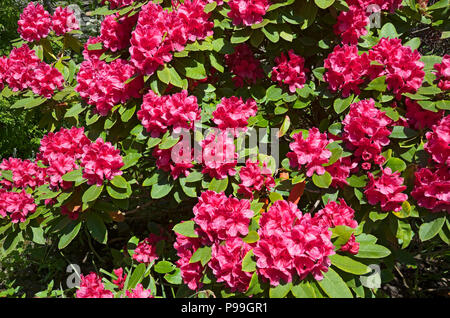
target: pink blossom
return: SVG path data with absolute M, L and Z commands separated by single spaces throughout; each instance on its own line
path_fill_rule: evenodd
M 157 168 L 170 173 L 175 180 L 181 175 L 188 176 L 190 172 L 190 169 L 194 167 L 194 165 L 192 162 L 192 151 L 188 145 L 186 145 L 182 140 L 173 147 L 168 149 L 160 149 L 159 147 L 155 147 L 152 154 L 156 159 L 156 164 Z M 175 161 L 172 159 L 176 159 Z
M 305 140 L 302 133 L 298 133 L 293 136 L 294 140 L 289 146 L 292 151 L 285 155 L 289 158 L 290 164 L 293 168 L 306 166 L 306 176 L 311 177 L 315 172 L 319 175 L 323 175 L 325 172 L 325 168 L 321 165 L 327 163 L 332 154 L 330 150 L 326 149 L 326 147 L 329 143 L 326 133 L 321 134 L 316 127 L 309 129 L 308 136 Z
M 128 289 L 126 292 L 126 297 L 129 298 L 154 298 L 152 297 L 150 289 L 144 290 L 143 285 L 139 283 L 140 284 L 137 284 L 135 288 L 130 291 Z
M 25 222 L 28 215 L 33 214 L 36 210 L 36 205 L 32 196 L 23 190 L 20 192 L 0 192 L 0 215 L 4 218 L 8 216 L 10 217 L 12 223 Z
M 287 85 L 289 88 L 289 92 L 294 93 L 298 89 L 303 88 L 306 81 L 306 76 L 305 72 L 309 70 L 304 67 L 305 60 L 302 56 L 296 55 L 292 49 L 288 51 L 289 60 L 282 52 L 280 57 L 275 58 L 275 62 L 277 65 L 272 70 L 272 80 L 277 81 L 281 85 Z
M 104 47 L 114 52 L 125 49 L 129 46 L 131 34 L 133 28 L 137 21 L 137 15 L 129 17 L 125 16 L 121 17 L 118 13 L 104 17 L 106 18 L 101 22 L 100 38 Z
M 55 90 L 62 90 L 63 88 L 64 78 L 60 71 L 54 68 L 47 64 L 43 63 L 39 63 L 38 67 L 34 71 L 34 76 L 30 84 L 30 87 L 35 94 L 42 96 L 48 99 L 52 97 Z
M 408 46 L 402 46 L 400 39 L 396 38 L 393 39 L 383 38 L 369 51 L 369 58 L 371 62 L 369 70 L 369 75 L 371 80 L 385 75 L 387 87 L 399 98 L 404 93 L 415 93 L 421 87 L 425 72 L 423 71 L 424 63 L 420 61 L 421 55 L 417 50 L 413 50 Z
M 78 30 L 80 28 L 77 20 L 73 11 L 69 8 L 57 7 L 53 15 L 52 20 L 52 28 L 56 35 L 64 35 L 64 34 L 74 30 Z
M 80 284 L 80 288 L 77 290 L 76 295 L 77 298 L 114 298 L 114 294 L 110 291 L 105 289 L 100 277 L 95 273 L 92 272 L 86 276 L 80 274 L 81 281 Z
M 203 0 L 186 0 L 176 7 L 175 13 L 173 16 L 173 20 L 180 31 L 185 32 L 185 37 L 188 41 L 193 42 L 199 40 L 203 40 L 207 37 L 213 35 L 213 31 L 214 23 L 211 21 L 209 21 L 210 14 L 204 13 L 205 4 Z M 176 27 L 172 28 L 176 30 Z
M 247 85 L 255 84 L 258 79 L 262 79 L 264 77 L 264 73 L 262 69 L 260 61 L 256 59 L 251 49 L 247 44 L 244 43 L 239 45 L 234 48 L 234 53 L 225 55 L 225 60 L 227 65 L 231 70 L 233 77 L 232 79 L 236 87 L 243 87 L 245 83 Z
M 212 247 L 211 259 L 208 265 L 212 270 L 218 282 L 224 282 L 227 287 L 231 289 L 232 292 L 238 291 L 239 292 L 245 292 L 248 288 L 253 273 L 242 271 L 242 262 L 244 257 L 251 248 L 249 244 L 245 243 L 241 238 L 236 237 L 225 240 L 225 244 L 213 244 Z
M 408 124 L 415 129 L 420 129 L 430 128 L 441 120 L 444 114 L 443 110 L 437 112 L 433 112 L 428 110 L 423 109 L 418 103 L 406 97 L 405 101 L 406 109 L 407 111 L 405 115 L 407 119 Z
M 348 185 L 346 179 L 350 176 L 351 170 L 357 167 L 357 162 L 353 162 L 350 157 L 341 157 L 336 162 L 331 165 L 325 167 L 325 170 L 330 173 L 332 177 L 332 181 L 331 186 L 336 188 L 338 187 L 342 188 L 346 185 Z
M 23 90 L 29 88 L 34 77 L 34 69 L 38 68 L 41 61 L 36 55 L 35 51 L 30 49 L 25 43 L 21 47 L 17 48 L 13 48 L 10 54 L 8 61 L 8 66 L 5 76 L 6 82 L 11 90 L 16 91 Z
M 111 180 L 118 175 L 122 175 L 122 171 L 120 169 L 124 164 L 123 160 L 120 154 L 120 150 L 116 149 L 110 142 L 104 142 L 100 137 L 94 143 L 84 146 L 80 165 L 84 168 L 83 173 L 83 178 L 86 178 L 89 185 L 97 184 L 97 186 L 102 186 L 104 179 Z
M 172 95 L 157 96 L 153 91 L 149 91 L 145 96 L 141 108 L 137 113 L 138 118 L 152 137 L 158 137 L 167 131 L 169 127 L 173 128 L 175 132 L 179 132 L 183 129 L 192 129 L 195 121 L 200 120 L 200 110 L 195 96 L 189 96 L 187 91 L 183 90 L 182 92 Z
M 147 237 L 143 241 L 139 242 L 135 250 L 134 249 L 133 259 L 140 263 L 144 263 L 147 265 L 158 259 L 159 257 L 156 252 L 156 247 L 158 242 L 164 239 L 164 238 L 158 235 L 152 233 Z
M 349 147 L 355 150 L 354 154 L 357 158 L 361 158 L 367 162 L 372 160 L 377 164 L 383 163 L 385 159 L 381 155 L 381 150 L 383 146 L 387 146 L 390 142 L 388 136 L 392 133 L 387 127 L 393 122 L 386 114 L 375 107 L 375 103 L 373 99 L 366 99 L 350 105 L 350 111 L 343 120 L 344 130 L 343 137 Z
M 450 115 L 449 114 L 432 127 L 432 131 L 426 133 L 426 137 L 427 141 L 424 145 L 424 149 L 430 154 L 432 158 L 436 163 L 449 166 L 450 162 Z
M 301 280 L 312 274 L 315 279 L 320 280 L 323 278 L 323 272 L 327 272 L 331 263 L 328 256 L 334 254 L 334 248 L 330 240 L 331 236 L 331 232 L 325 227 L 314 223 L 310 214 L 302 214 L 294 204 L 290 202 L 278 200 L 269 208 L 268 212 L 263 214 L 260 219 L 260 228 L 258 232 L 260 239 L 253 250 L 256 258 L 257 273 L 269 280 L 272 286 L 277 286 L 283 281 L 286 283 L 292 281 L 293 275 L 297 274 Z
M 211 132 L 200 144 L 202 148 L 202 157 L 197 159 L 198 162 L 202 162 L 203 165 L 202 174 L 209 174 L 211 178 L 224 179 L 227 175 L 232 176 L 236 174 L 236 168 L 238 155 L 235 151 L 235 147 L 233 139 L 229 136 L 226 131 L 221 132 Z
M 5 82 L 6 82 L 8 67 L 8 59 L 5 57 L 0 57 L 0 91 L 3 90 Z
M 238 25 L 243 24 L 246 26 L 250 26 L 254 24 L 257 24 L 263 21 L 263 17 L 266 13 L 269 8 L 270 4 L 268 0 L 229 0 L 228 4 L 231 10 L 227 15 L 231 18 L 234 25 Z
M 37 3 L 30 2 L 26 8 L 23 11 L 18 22 L 18 31 L 21 36 L 24 40 L 29 42 L 38 41 L 43 38 L 45 38 L 49 34 L 52 23 L 51 16 L 44 8 L 41 4 Z
M 96 111 L 102 116 L 106 116 L 115 105 L 122 103 L 133 97 L 137 98 L 141 96 L 140 91 L 143 85 L 143 81 L 142 76 L 138 76 L 128 83 L 125 83 L 135 75 L 136 69 L 126 61 L 118 58 L 109 64 L 103 61 L 93 59 L 82 62 L 77 78 L 78 84 L 75 89 L 87 103 L 96 107 Z
M 248 119 L 251 117 L 256 115 L 257 111 L 257 105 L 255 101 L 250 98 L 245 102 L 240 98 L 233 96 L 229 98 L 223 97 L 221 101 L 217 106 L 216 110 L 212 114 L 213 118 L 213 122 L 221 129 L 234 128 L 238 128 L 245 129 L 248 124 Z
M 334 33 L 341 36 L 343 44 L 353 45 L 358 43 L 358 39 L 363 35 L 367 34 L 366 26 L 369 25 L 369 19 L 364 10 L 358 7 L 354 6 L 350 6 L 349 11 L 344 11 L 340 13 L 337 19 L 337 22 L 334 26 Z
M 330 89 L 334 92 L 341 90 L 343 98 L 349 96 L 352 92 L 357 95 L 361 94 L 359 86 L 365 81 L 364 77 L 366 76 L 369 68 L 369 59 L 366 53 L 359 55 L 357 46 L 355 45 L 350 46 L 346 45 L 342 46 L 337 45 L 333 50 L 324 61 L 324 66 L 326 70 L 324 77 L 324 81 L 328 83 Z
M 199 202 L 193 207 L 194 221 L 199 227 L 204 235 L 212 242 L 240 236 L 245 237 L 248 233 L 248 229 L 253 212 L 250 208 L 250 202 L 244 199 L 240 200 L 232 197 L 228 197 L 223 193 L 218 193 L 208 190 L 200 195 Z
M 268 191 L 275 187 L 275 181 L 272 175 L 271 170 L 267 168 L 265 161 L 261 167 L 258 161 L 254 162 L 250 159 L 248 159 L 245 166 L 241 168 L 239 174 L 241 181 L 239 188 L 237 192 L 242 194 L 248 198 L 253 198 L 253 192 L 257 192 L 265 190 Z
M 400 176 L 400 172 L 393 173 L 390 168 L 381 169 L 381 174 L 376 179 L 370 171 L 368 174 L 369 182 L 365 189 L 364 193 L 368 200 L 369 204 L 374 205 L 380 203 L 382 211 L 392 211 L 396 212 L 400 211 L 402 207 L 402 203 L 408 199 L 407 194 L 401 193 L 407 188 L 403 184 L 404 179 Z
M 420 168 L 415 174 L 415 183 L 413 191 L 411 193 L 412 197 L 416 200 L 418 205 L 427 209 L 433 212 L 438 212 L 445 211 L 450 212 L 450 171 L 447 165 L 431 169 L 425 168 Z
M 124 273 L 123 268 L 117 268 L 119 269 L 114 269 L 113 271 L 117 278 L 118 279 L 112 280 L 112 283 L 116 285 L 120 291 L 121 290 L 122 290 L 127 277 L 127 274 L 124 275 Z
M 176 263 L 181 272 L 181 276 L 185 284 L 192 290 L 197 290 L 203 285 L 200 281 L 203 276 L 204 265 L 202 266 L 201 262 L 190 263 L 190 260 L 195 251 L 202 246 L 204 242 L 199 238 L 194 238 L 186 237 L 177 233 L 176 234 L 177 238 L 175 244 L 174 242 L 174 247 L 177 252 L 178 257 L 181 257 Z
M 450 55 L 446 54 L 443 58 L 441 63 L 440 64 L 438 63 L 434 64 L 434 69 L 436 70 L 435 74 L 438 81 L 438 86 L 441 90 L 445 91 L 446 90 L 450 90 Z
M 99 37 L 89 37 L 88 41 L 85 43 L 83 53 L 82 53 L 85 60 L 99 60 L 103 53 L 107 51 L 103 46 L 103 44 L 101 49 L 89 49 L 89 46 L 99 43 L 102 43 L 102 39 Z
M 4 159 L 0 164 L 0 171 L 10 170 L 12 174 L 13 181 L 11 182 L 5 179 L 1 180 L 0 184 L 9 189 L 12 187 L 21 188 L 25 188 L 29 187 L 33 189 L 42 185 L 46 182 L 46 169 L 40 167 L 34 162 L 27 160 L 16 159 L 12 157 L 8 159 Z

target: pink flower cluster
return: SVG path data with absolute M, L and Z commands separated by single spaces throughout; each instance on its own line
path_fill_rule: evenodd
M 351 170 L 357 167 L 358 163 L 354 161 L 349 157 L 342 157 L 344 158 L 339 158 L 336 162 L 331 165 L 325 167 L 325 170 L 330 173 L 332 177 L 332 181 L 331 186 L 334 187 L 343 187 L 349 183 L 345 180 L 350 176 Z
M 392 90 L 398 97 L 403 93 L 415 93 L 422 84 L 423 79 L 425 75 L 424 69 L 424 63 L 420 61 L 421 55 L 417 50 L 413 51 L 409 46 L 403 46 L 400 39 L 396 38 L 393 39 L 383 38 L 369 51 L 369 57 L 370 61 L 375 62 L 370 64 L 369 75 L 371 80 L 385 75 L 388 89 Z
M 309 70 L 304 67 L 305 61 L 303 57 L 295 54 L 293 50 L 288 51 L 289 60 L 284 53 L 281 53 L 281 56 L 275 59 L 276 66 L 272 69 L 272 80 L 277 82 L 281 85 L 287 85 L 289 88 L 289 92 L 294 93 L 298 89 L 303 88 L 306 81 L 306 76 L 305 72 Z
M 57 7 L 53 16 L 53 17 L 47 12 L 41 4 L 30 2 L 20 16 L 18 23 L 18 32 L 24 40 L 29 42 L 38 41 L 43 38 L 47 37 L 51 29 L 54 29 L 56 35 L 62 35 L 73 30 L 79 29 L 79 25 L 73 12 L 73 11 L 68 8 Z
M 305 140 L 302 133 L 298 133 L 293 136 L 294 140 L 289 146 L 292 151 L 286 155 L 289 159 L 291 167 L 299 167 L 306 166 L 306 174 L 309 178 L 315 173 L 322 176 L 325 172 L 325 168 L 321 165 L 327 163 L 332 154 L 330 150 L 326 149 L 327 145 L 331 142 L 327 138 L 326 133 L 321 134 L 319 130 L 316 127 L 309 129 L 308 136 Z
M 100 137 L 93 144 L 84 134 L 84 128 L 76 128 L 74 127 L 69 130 L 64 128 L 55 133 L 51 132 L 42 138 L 41 142 L 40 151 L 37 155 L 37 159 L 42 161 L 47 167 L 46 172 L 50 179 L 50 185 L 54 187 L 60 186 L 65 189 L 70 187 L 73 184 L 62 180 L 62 176 L 71 171 L 79 168 L 77 162 L 80 161 L 80 166 L 84 168 L 83 177 L 88 179 L 88 184 L 94 184 L 101 185 L 104 179 L 111 180 L 114 176 L 123 174 L 119 169 L 123 166 L 123 161 L 120 155 L 120 151 L 115 149 L 109 142 L 104 142 Z
M 413 190 L 411 193 L 412 197 L 416 200 L 418 205 L 427 209 L 433 212 L 438 212 L 445 211 L 450 213 L 450 170 L 447 165 L 435 168 L 420 168 L 415 174 L 415 185 Z
M 431 156 L 433 160 L 437 163 L 441 165 L 450 165 L 450 115 L 447 115 L 438 123 L 432 127 L 432 131 L 426 133 L 427 142 L 424 144 L 424 148 Z
M 266 167 L 265 161 L 261 167 L 258 161 L 254 162 L 250 159 L 248 159 L 245 166 L 241 168 L 239 174 L 241 181 L 239 188 L 237 192 L 244 195 L 245 197 L 253 199 L 253 192 L 259 192 L 264 190 L 269 191 L 276 186 L 275 181 L 272 175 L 271 170 Z
M 368 200 L 369 204 L 374 205 L 380 203 L 382 211 L 392 211 L 396 212 L 400 211 L 402 207 L 402 203 L 409 198 L 406 194 L 402 193 L 407 187 L 403 185 L 404 178 L 400 177 L 400 172 L 393 173 L 390 168 L 381 169 L 381 173 L 376 179 L 370 171 L 368 174 L 369 182 L 365 189 L 364 193 Z
M 116 285 L 120 291 L 121 290 L 122 290 L 127 277 L 127 274 L 124 275 L 124 273 L 123 268 L 117 268 L 119 269 L 114 269 L 113 271 L 117 278 L 118 279 L 112 280 L 112 283 Z
M 442 118 L 444 114 L 443 110 L 436 112 L 431 111 L 423 109 L 418 103 L 406 97 L 405 101 L 406 109 L 407 111 L 405 115 L 407 122 L 409 126 L 419 130 L 430 128 L 439 122 Z
M 130 41 L 131 33 L 137 21 L 137 17 L 136 15 L 129 17 L 126 16 L 120 17 L 119 13 L 115 13 L 117 14 L 107 16 L 101 23 L 100 38 L 103 44 L 103 46 L 113 52 L 119 51 L 129 47 Z
M 47 98 L 51 98 L 55 90 L 61 90 L 63 87 L 64 79 L 61 73 L 55 68 L 43 62 L 36 56 L 35 51 L 30 49 L 25 43 L 19 48 L 13 48 L 10 54 L 9 58 L 1 58 L 0 65 L 0 85 L 1 89 L 3 86 L 2 82 L 6 82 L 12 91 L 20 91 L 30 88 L 34 93 Z
M 369 68 L 370 62 L 367 54 L 365 52 L 361 55 L 358 54 L 358 49 L 354 44 L 353 46 L 343 45 L 343 47 L 337 45 L 324 61 L 324 68 L 327 70 L 324 75 L 324 79 L 329 85 L 330 90 L 334 92 L 342 89 L 342 96 L 345 97 L 349 96 L 352 92 L 356 94 L 360 94 L 360 90 L 359 86 L 364 82 L 364 78 L 367 74 Z
M 92 272 L 86 276 L 80 274 L 81 281 L 80 284 L 80 288 L 77 290 L 76 295 L 77 298 L 114 298 L 113 292 L 106 290 L 102 282 L 102 279 L 97 274 Z
M 5 191 L 0 188 L 0 216 L 4 218 L 8 216 L 10 217 L 12 223 L 25 222 L 28 215 L 34 213 L 36 210 L 36 205 L 32 196 L 23 190 L 20 192 L 9 192 Z
M 218 282 L 224 282 L 226 286 L 230 288 L 232 292 L 238 291 L 241 292 L 245 292 L 248 288 L 253 273 L 242 271 L 242 262 L 246 254 L 251 250 L 251 246 L 238 237 L 226 239 L 225 244 L 216 244 L 212 245 L 211 261 L 207 264 L 212 270 Z
M 195 121 L 200 120 L 200 110 L 195 96 L 189 96 L 187 90 L 171 95 L 159 96 L 150 90 L 145 96 L 140 110 L 137 113 L 138 118 L 152 137 L 158 137 L 172 127 L 175 132 L 180 132 L 181 129 L 192 129 Z
M 103 49 L 103 45 L 100 49 L 95 49 L 91 48 L 91 50 L 89 47 L 98 43 L 102 43 L 102 39 L 99 37 L 89 37 L 88 41 L 85 43 L 83 52 L 83 56 L 85 60 L 99 60 L 103 53 L 104 53 L 108 50 L 104 48 Z
M 143 85 L 142 75 L 132 79 L 136 72 L 134 67 L 126 61 L 118 58 L 109 64 L 100 60 L 94 59 L 83 61 L 80 68 L 77 78 L 78 85 L 75 89 L 87 103 L 96 107 L 96 111 L 102 116 L 106 116 L 116 104 L 123 103 L 133 97 L 137 98 L 141 96 L 140 91 Z
M 202 234 L 212 242 L 219 240 L 225 240 L 232 237 L 245 236 L 248 234 L 248 228 L 253 212 L 250 208 L 250 202 L 244 199 L 240 200 L 232 197 L 228 197 L 223 193 L 218 193 L 209 190 L 202 193 L 197 204 L 193 207 L 194 221 L 199 227 Z
M 10 170 L 12 173 L 12 177 L 13 181 L 11 182 L 5 179 L 1 180 L 0 183 L 4 188 L 9 189 L 13 187 L 18 188 L 25 188 L 29 187 L 33 189 L 42 185 L 46 182 L 46 169 L 40 167 L 35 163 L 28 160 L 23 160 L 15 158 L 10 158 L 8 159 L 4 159 L 0 164 L 0 171 Z
M 143 241 L 139 242 L 135 250 L 134 249 L 133 259 L 140 263 L 144 263 L 148 265 L 159 258 L 156 252 L 156 246 L 158 242 L 164 239 L 164 238 L 158 235 L 152 233 L 147 237 Z
M 241 200 L 208 190 L 199 196 L 199 201 L 194 207 L 194 221 L 198 227 L 196 231 L 198 238 L 190 238 L 177 234 L 177 240 L 174 245 L 180 258 L 177 262 L 180 268 L 183 280 L 191 289 L 196 290 L 201 286 L 200 282 L 204 268 L 200 262 L 190 263 L 190 259 L 197 249 L 203 246 L 211 246 L 212 250 L 211 260 L 208 265 L 212 270 L 218 282 L 222 282 L 233 291 L 246 291 L 252 274 L 242 271 L 242 260 L 251 247 L 240 238 L 248 234 L 248 229 L 253 212 L 250 208 L 250 202 L 246 200 Z
M 423 70 L 425 64 L 420 61 L 421 56 L 417 50 L 413 51 L 409 46 L 403 46 L 400 39 L 394 39 L 382 38 L 379 43 L 370 49 L 368 53 L 358 54 L 358 50 L 356 45 L 346 46 L 336 46 L 324 62 L 325 71 L 324 79 L 329 85 L 330 90 L 334 92 L 342 89 L 342 96 L 347 97 L 352 92 L 356 94 L 360 94 L 360 90 L 359 86 L 367 80 L 372 80 L 382 76 L 386 76 L 387 88 L 393 91 L 398 100 L 403 93 L 415 93 L 422 84 L 425 73 Z
M 402 0 L 346 0 L 347 4 L 351 6 L 357 6 L 365 10 L 367 10 L 369 6 L 374 5 L 375 5 L 375 7 L 373 7 L 373 11 L 369 11 L 369 13 L 376 12 L 376 5 L 381 10 L 393 12 L 399 8 L 401 7 Z
M 222 179 L 226 177 L 227 175 L 232 176 L 236 174 L 235 166 L 237 165 L 237 161 L 238 155 L 235 150 L 234 140 L 228 135 L 227 131 L 220 132 L 214 131 L 202 140 L 200 144 L 202 148 L 202 158 L 196 158 L 196 161 L 203 164 L 202 174 L 209 174 L 211 178 Z
M 152 155 L 157 159 L 156 164 L 157 168 L 170 173 L 175 180 L 181 175 L 183 175 L 187 177 L 190 173 L 190 169 L 194 167 L 194 165 L 192 162 L 192 151 L 187 143 L 186 145 L 183 140 L 182 140 L 173 147 L 169 149 L 160 149 L 158 146 L 153 149 Z M 174 162 L 172 155 L 176 155 L 175 160 Z
M 327 272 L 331 262 L 328 256 L 335 254 L 333 245 L 331 242 L 331 233 L 328 228 L 319 224 L 307 213 L 303 214 L 298 210 L 297 206 L 290 202 L 280 200 L 275 202 L 269 209 L 268 212 L 263 214 L 260 219 L 260 228 L 258 231 L 260 238 L 253 250 L 256 258 L 257 273 L 269 280 L 272 286 L 277 286 L 283 281 L 287 283 L 292 281 L 293 275 L 297 274 L 301 280 L 305 278 L 310 274 L 317 280 L 323 279 L 323 272 Z
M 234 53 L 225 55 L 225 60 L 227 65 L 231 70 L 233 77 L 232 79 L 236 87 L 243 87 L 244 84 L 251 85 L 256 83 L 258 79 L 262 79 L 264 77 L 264 73 L 262 69 L 260 61 L 256 59 L 251 49 L 247 44 L 244 43 L 239 45 L 234 48 Z
M 83 147 L 83 154 L 80 161 L 80 165 L 84 168 L 83 173 L 83 177 L 87 179 L 87 183 L 91 185 L 95 184 L 100 187 L 103 183 L 103 179 L 112 180 L 114 177 L 123 173 L 120 169 L 124 164 L 123 160 L 120 154 L 120 150 L 116 149 L 110 142 L 105 142 L 99 137 L 95 142 Z
M 369 25 L 369 19 L 365 10 L 359 7 L 355 6 L 350 6 L 348 11 L 344 11 L 340 13 L 337 19 L 337 22 L 334 26 L 334 33 L 341 36 L 343 44 L 348 44 L 350 45 L 357 44 L 358 40 L 362 35 L 366 35 L 367 31 L 366 26 Z
M 128 289 L 125 293 L 126 297 L 129 298 L 154 298 L 152 297 L 150 289 L 145 290 L 143 287 L 143 285 L 139 283 L 140 284 L 137 284 L 135 288 L 130 291 Z
M 254 24 L 257 24 L 263 21 L 263 17 L 266 13 L 269 8 L 270 4 L 268 0 L 229 0 L 228 4 L 231 10 L 227 16 L 231 18 L 234 25 L 238 25 L 243 24 L 246 26 L 250 26 Z
M 53 16 L 52 27 L 56 35 L 64 35 L 64 34 L 74 30 L 78 30 L 80 28 L 77 20 L 73 11 L 69 8 L 57 7 L 55 11 Z
M 351 207 L 347 205 L 344 199 L 340 199 L 340 204 L 334 201 L 329 202 L 325 207 L 317 212 L 314 216 L 314 218 L 318 224 L 330 228 L 335 228 L 333 227 L 344 225 L 355 229 L 358 225 L 357 221 L 354 219 L 354 215 L 355 211 Z M 354 234 L 352 234 L 348 242 L 341 246 L 340 250 L 349 252 L 354 255 L 358 254 L 359 248 L 359 243 L 356 242 Z
M 213 122 L 217 125 L 219 129 L 223 130 L 229 128 L 239 128 L 245 130 L 248 123 L 249 118 L 256 115 L 258 107 L 256 103 L 253 99 L 249 99 L 245 102 L 240 98 L 233 96 L 229 98 L 222 98 L 221 102 L 217 106 L 216 110 L 212 114 L 213 118 Z
M 438 81 L 438 86 L 441 90 L 445 91 L 446 90 L 450 90 L 450 55 L 446 54 L 443 58 L 441 64 L 437 63 L 434 65 L 434 69 L 436 70 L 435 74 Z
M 60 186 L 65 189 L 71 186 L 71 182 L 62 181 L 62 176 L 68 172 L 78 168 L 76 161 L 82 158 L 84 148 L 90 144 L 90 140 L 84 135 L 84 128 L 76 128 L 74 127 L 70 129 L 61 128 L 57 133 L 50 132 L 41 139 L 40 151 L 37 155 L 37 159 L 42 161 L 44 165 L 48 166 L 46 172 L 49 178 L 49 182 L 52 187 L 56 187 Z
M 209 15 L 204 12 L 205 2 L 198 0 L 188 0 L 180 4 L 172 11 L 165 10 L 159 5 L 151 2 L 142 7 L 136 27 L 132 34 L 130 51 L 132 63 L 145 75 L 150 75 L 154 73 L 158 67 L 172 60 L 172 52 L 177 51 L 182 51 L 189 41 L 201 40 L 212 34 L 213 23 L 208 21 Z
M 392 120 L 375 107 L 375 103 L 373 99 L 369 99 L 360 101 L 351 105 L 349 112 L 343 121 L 344 129 L 343 137 L 350 149 L 355 149 L 354 156 L 365 161 L 363 168 L 367 170 L 371 167 L 370 160 L 377 164 L 382 164 L 386 159 L 381 155 L 382 147 L 387 145 L 391 142 L 388 137 L 391 133 L 387 127 L 392 123 Z

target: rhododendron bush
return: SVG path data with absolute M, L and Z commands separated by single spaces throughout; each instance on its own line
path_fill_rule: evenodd
M 33 158 L 2 158 L 0 165 L 0 230 L 2 257 L 6 257 L 23 240 L 65 251 L 76 245 L 96 256 L 95 266 L 81 265 L 81 282 L 71 294 L 77 298 L 230 297 L 380 297 L 381 286 L 392 278 L 395 262 L 405 253 L 412 256 L 423 243 L 431 241 L 440 246 L 449 245 L 450 179 L 450 56 L 429 55 L 410 28 L 424 25 L 442 32 L 448 17 L 448 0 L 427 5 L 427 1 L 278 0 L 186 0 L 182 1 L 110 0 L 88 14 L 102 21 L 96 35 L 85 35 L 72 9 L 59 7 L 50 15 L 39 2 L 29 2 L 18 22 L 19 37 L 9 55 L 0 57 L 0 98 L 17 100 L 11 108 L 42 113 L 41 126 L 47 130 Z M 381 269 L 378 283 L 370 285 L 360 278 L 371 273 L 372 264 Z

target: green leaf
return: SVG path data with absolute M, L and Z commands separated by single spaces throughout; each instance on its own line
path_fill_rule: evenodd
M 78 234 L 82 224 L 80 221 L 72 221 L 67 225 L 65 226 L 61 233 L 62 233 L 58 243 L 58 249 L 63 249 L 71 243 L 72 241 L 77 235 Z
M 269 87 L 266 92 L 266 97 L 268 101 L 277 101 L 281 99 L 282 97 L 282 89 L 279 87 L 275 85 L 273 85 Z
M 331 6 L 335 1 L 336 0 L 314 0 L 314 1 L 319 8 L 324 9 L 325 9 Z
M 252 272 L 256 271 L 256 263 L 253 259 L 254 254 L 253 253 L 253 249 L 249 251 L 248 251 L 244 257 L 242 263 L 242 271 L 247 272 Z
M 202 265 L 203 266 L 204 266 L 208 263 L 211 258 L 211 251 L 212 253 L 211 247 L 207 246 L 203 246 L 205 247 L 198 248 L 191 257 L 189 263 L 195 263 L 200 261 Z
M 257 272 L 254 272 L 251 279 L 248 290 L 247 289 L 246 295 L 256 295 L 264 291 L 261 287 L 259 279 Z
M 182 283 L 181 270 L 178 268 L 176 268 L 174 272 L 175 273 L 168 273 L 164 275 L 164 277 L 166 280 L 168 282 L 175 285 L 179 285 Z
M 158 273 L 164 274 L 172 272 L 176 267 L 175 265 L 168 261 L 161 261 L 157 263 L 156 263 L 154 267 L 155 271 Z
M 390 167 L 393 172 L 397 171 L 401 172 L 405 170 L 407 166 L 405 162 L 399 158 L 391 157 L 386 163 L 386 167 Z
M 146 270 L 146 266 L 143 262 L 136 267 L 131 275 L 126 288 L 128 289 L 132 289 L 136 287 L 137 284 L 141 282 L 144 277 Z
M 208 190 L 210 190 L 214 191 L 218 193 L 225 191 L 228 186 L 228 177 L 226 177 L 226 178 L 218 180 L 215 178 L 213 178 L 209 185 Z
M 334 298 L 353 298 L 353 296 L 346 284 L 343 280 L 332 268 L 328 268 L 328 272 L 324 273 L 322 281 L 318 281 L 318 283 L 322 289 L 329 297 Z
M 89 232 L 94 239 L 99 242 L 103 244 L 107 243 L 108 236 L 108 232 L 103 220 L 97 213 L 89 213 L 87 217 L 87 227 Z
M 82 202 L 85 203 L 89 202 L 94 201 L 99 197 L 103 189 L 103 184 L 102 186 L 92 185 L 84 192 L 82 198 Z
M 74 170 L 67 173 L 62 176 L 62 180 L 70 182 L 78 182 L 83 180 L 82 174 L 82 170 Z
M 366 274 L 370 272 L 370 268 L 366 265 L 355 260 L 347 256 L 339 255 L 340 254 L 336 254 L 329 256 L 330 260 L 331 260 L 332 264 L 341 270 L 352 274 L 358 275 L 362 275 Z
M 10 170 L 5 170 L 1 171 L 1 174 L 3 178 L 11 182 L 13 182 L 13 172 Z
M 176 145 L 180 139 L 180 137 L 176 137 L 176 138 L 170 135 L 167 135 L 163 136 L 161 143 L 158 145 L 159 149 L 169 149 Z
M 38 244 L 45 245 L 46 243 L 46 241 L 44 237 L 44 232 L 43 228 L 39 227 L 31 227 L 33 237 L 32 235 L 32 241 Z
M 174 185 L 171 183 L 165 178 L 158 178 L 158 179 L 157 183 L 152 186 L 151 193 L 151 197 L 154 199 L 160 199 L 164 197 L 170 193 Z
M 364 242 L 360 242 L 359 252 L 355 256 L 355 257 L 360 258 L 383 258 L 391 254 L 390 250 L 383 246 L 376 244 Z
M 317 175 L 315 172 L 312 177 L 313 182 L 317 187 L 322 188 L 327 188 L 331 185 L 332 181 L 332 178 L 330 174 L 326 171 L 323 175 Z
M 120 188 L 127 189 L 129 186 L 128 182 L 120 175 L 116 175 L 111 181 L 112 184 L 116 187 Z
M 270 287 L 269 294 L 270 298 L 284 298 L 290 291 L 292 287 L 292 282 L 288 282 L 290 283 L 282 284 L 277 285 L 279 286 L 274 287 Z
M 354 175 L 353 175 L 352 176 L 346 179 L 346 180 L 351 187 L 360 188 L 365 187 L 367 183 L 368 180 L 367 175 L 358 176 Z
M 251 244 L 257 242 L 259 240 L 259 236 L 257 232 L 255 231 L 250 231 L 247 236 L 242 239 L 245 242 L 249 244 Z
M 314 290 L 308 281 L 302 280 L 299 284 L 295 285 L 292 286 L 291 291 L 293 295 L 297 298 L 315 298 L 316 296 Z
M 135 165 L 137 165 L 136 164 L 142 156 L 142 154 L 138 153 L 131 153 L 123 157 L 124 166 L 120 169 L 123 170 L 125 170 Z
M 425 241 L 429 240 L 438 234 L 445 222 L 446 218 L 447 217 L 443 216 L 434 215 L 429 218 L 432 220 L 428 220 L 419 227 L 419 237 L 421 241 Z
M 391 23 L 385 23 L 379 32 L 379 39 L 384 38 L 382 37 L 392 38 L 390 39 L 398 38 L 399 36 L 394 25 Z
M 284 200 L 282 195 L 280 193 L 276 192 L 273 192 L 269 194 L 269 198 L 271 202 L 275 202 L 281 200 L 281 201 Z
M 190 220 L 192 221 L 187 221 L 180 223 L 179 223 L 173 227 L 173 231 L 179 234 L 187 237 L 196 238 L 198 237 L 197 233 L 195 231 L 195 225 L 194 221 Z
M 387 91 L 386 90 L 387 86 L 385 82 L 386 76 L 382 76 L 377 78 L 376 78 L 370 82 L 365 90 L 373 90 L 383 92 Z
M 43 97 L 30 97 L 28 98 L 19 100 L 12 105 L 11 107 L 12 109 L 23 108 L 28 109 L 36 107 L 44 103 L 47 99 Z
M 72 107 L 67 110 L 64 116 L 64 118 L 77 117 L 80 113 L 84 111 L 85 108 L 80 104 L 82 103 L 77 103 L 72 106 Z
M 334 102 L 334 110 L 335 110 L 337 114 L 339 114 L 343 112 L 349 107 L 353 100 L 354 95 L 351 95 L 344 99 L 337 98 Z
M 390 138 L 401 139 L 408 139 L 417 136 L 417 131 L 414 130 L 410 128 L 401 126 L 394 126 L 394 127 L 390 136 L 389 135 Z

